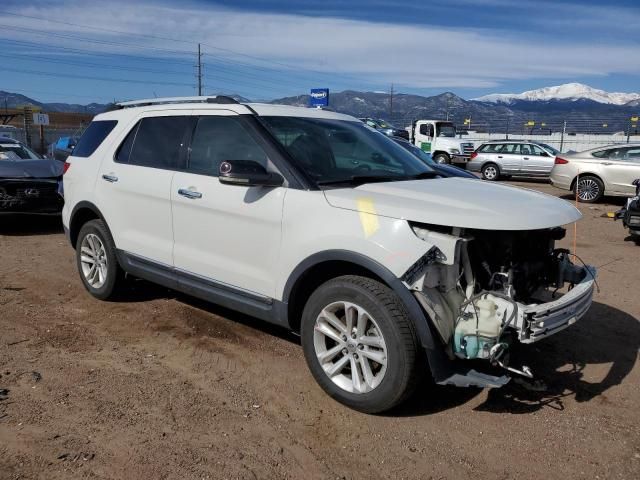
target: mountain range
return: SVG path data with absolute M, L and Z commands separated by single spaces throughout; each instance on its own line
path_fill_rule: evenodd
M 623 131 L 629 128 L 631 117 L 637 115 L 640 108 L 640 93 L 612 93 L 576 83 L 571 83 L 515 94 L 493 94 L 469 100 L 464 99 L 450 92 L 428 97 L 410 94 L 394 94 L 392 102 L 389 93 L 348 90 L 330 93 L 330 109 L 358 117 L 384 118 L 401 126 L 405 126 L 415 119 L 448 119 L 460 126 L 475 130 L 513 132 L 538 129 L 542 133 L 550 130 L 557 131 L 563 128 L 577 133 L 588 132 L 597 133 Z M 28 104 L 40 107 L 44 112 L 78 112 L 96 114 L 108 108 L 106 104 L 93 103 L 86 105 L 59 103 L 42 103 L 20 94 L 0 91 L 0 110 L 5 106 L 12 108 Z M 298 95 L 271 100 L 269 103 L 303 106 L 309 105 L 309 95 Z M 246 98 L 233 94 L 238 101 L 247 102 Z

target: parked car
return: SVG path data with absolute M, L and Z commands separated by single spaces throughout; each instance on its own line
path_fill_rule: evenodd
M 484 143 L 478 147 L 467 164 L 467 169 L 471 171 L 480 172 L 485 180 L 495 181 L 504 176 L 548 177 L 554 165 L 556 151 L 545 145 L 534 142 L 515 140 L 505 140 L 503 141 L 492 141 Z
M 567 327 L 584 315 L 592 301 L 595 269 L 572 264 L 569 251 L 552 246 L 566 234 L 562 226 L 579 220 L 580 212 L 569 202 L 528 190 L 453 177 L 444 178 L 401 146 L 349 116 L 317 109 L 263 104 L 242 104 L 228 97 L 152 99 L 120 104 L 121 109 L 97 115 L 66 162 L 63 226 L 75 251 L 80 278 L 89 293 L 99 299 L 112 298 L 123 287 L 124 272 L 176 289 L 299 332 L 306 362 L 319 385 L 334 399 L 363 412 L 382 412 L 408 397 L 422 373 L 430 373 L 439 385 L 498 387 L 509 381 L 509 373 L 496 374 L 493 365 L 530 378 L 529 368 L 507 365 L 509 344 L 537 342 Z M 566 284 L 572 287 L 556 294 Z
M 393 137 L 401 137 L 409 140 L 409 132 L 405 130 L 392 125 L 384 120 L 380 119 L 366 118 L 360 118 L 360 120 L 369 126 L 376 129 L 388 136 Z
M 74 147 L 76 146 L 78 139 L 77 137 L 60 137 L 57 141 L 49 146 L 48 156 L 57 160 L 64 162 L 71 153 Z
M 634 179 L 640 178 L 640 144 L 620 144 L 600 147 L 582 152 L 569 154 L 562 154 L 555 159 L 555 164 L 550 178 L 553 185 L 561 189 L 577 192 L 578 201 L 589 203 L 598 202 L 603 195 L 632 197 L 635 193 Z
M 640 243 L 640 178 L 635 180 L 631 183 L 635 186 L 635 195 L 627 200 L 627 202 L 625 206 L 614 214 L 614 219 L 621 219 L 624 227 L 628 229 L 631 237 L 638 243 Z
M 63 164 L 52 159 L 45 159 L 17 140 L 0 137 L 0 213 L 60 213 L 63 205 L 62 184 Z
M 397 143 L 429 166 L 439 174 L 445 177 L 458 177 L 478 179 L 475 175 L 461 168 L 451 165 L 436 163 L 433 159 L 431 154 L 415 146 L 409 141 L 403 138 L 395 137 L 392 139 Z

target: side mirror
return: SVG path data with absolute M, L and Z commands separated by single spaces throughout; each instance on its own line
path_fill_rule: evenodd
M 262 165 L 257 162 L 248 160 L 228 160 L 221 163 L 219 169 L 219 179 L 220 183 L 232 185 L 273 187 L 282 186 L 284 179 L 280 174 L 273 172 L 268 172 Z

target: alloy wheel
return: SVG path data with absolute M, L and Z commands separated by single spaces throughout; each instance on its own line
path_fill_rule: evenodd
M 313 338 L 315 353 L 320 364 L 327 376 L 339 387 L 347 392 L 359 394 L 370 392 L 380 384 L 384 377 L 387 367 L 387 348 L 379 326 L 367 311 L 354 303 L 339 300 L 324 307 L 316 319 Z
M 490 166 L 485 167 L 484 172 L 485 179 L 492 180 L 496 178 L 498 174 L 497 169 L 496 167 L 490 165 Z
M 100 238 L 93 233 L 89 233 L 83 239 L 81 245 L 81 258 L 80 256 L 82 274 L 89 285 L 96 289 L 101 288 L 105 283 L 107 279 L 108 264 L 106 252 L 104 245 Z
M 597 198 L 600 192 L 600 188 L 596 181 L 591 178 L 586 178 L 578 180 L 578 199 L 585 201 L 592 201 Z

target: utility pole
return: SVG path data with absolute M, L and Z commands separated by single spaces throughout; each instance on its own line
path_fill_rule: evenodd
M 389 108 L 389 119 L 390 123 L 392 121 L 393 111 L 393 104 L 394 86 L 392 82 L 390 88 Z
M 566 131 L 566 126 L 567 124 L 566 119 L 563 123 L 563 128 L 561 138 L 560 149 L 559 149 L 562 154 L 562 152 L 564 144 L 564 139 Z
M 198 92 L 198 96 L 202 96 L 202 81 L 203 77 L 202 70 L 202 60 L 201 45 L 202 44 L 198 43 L 198 49 L 197 59 L 198 61 L 197 66 L 197 70 Z

